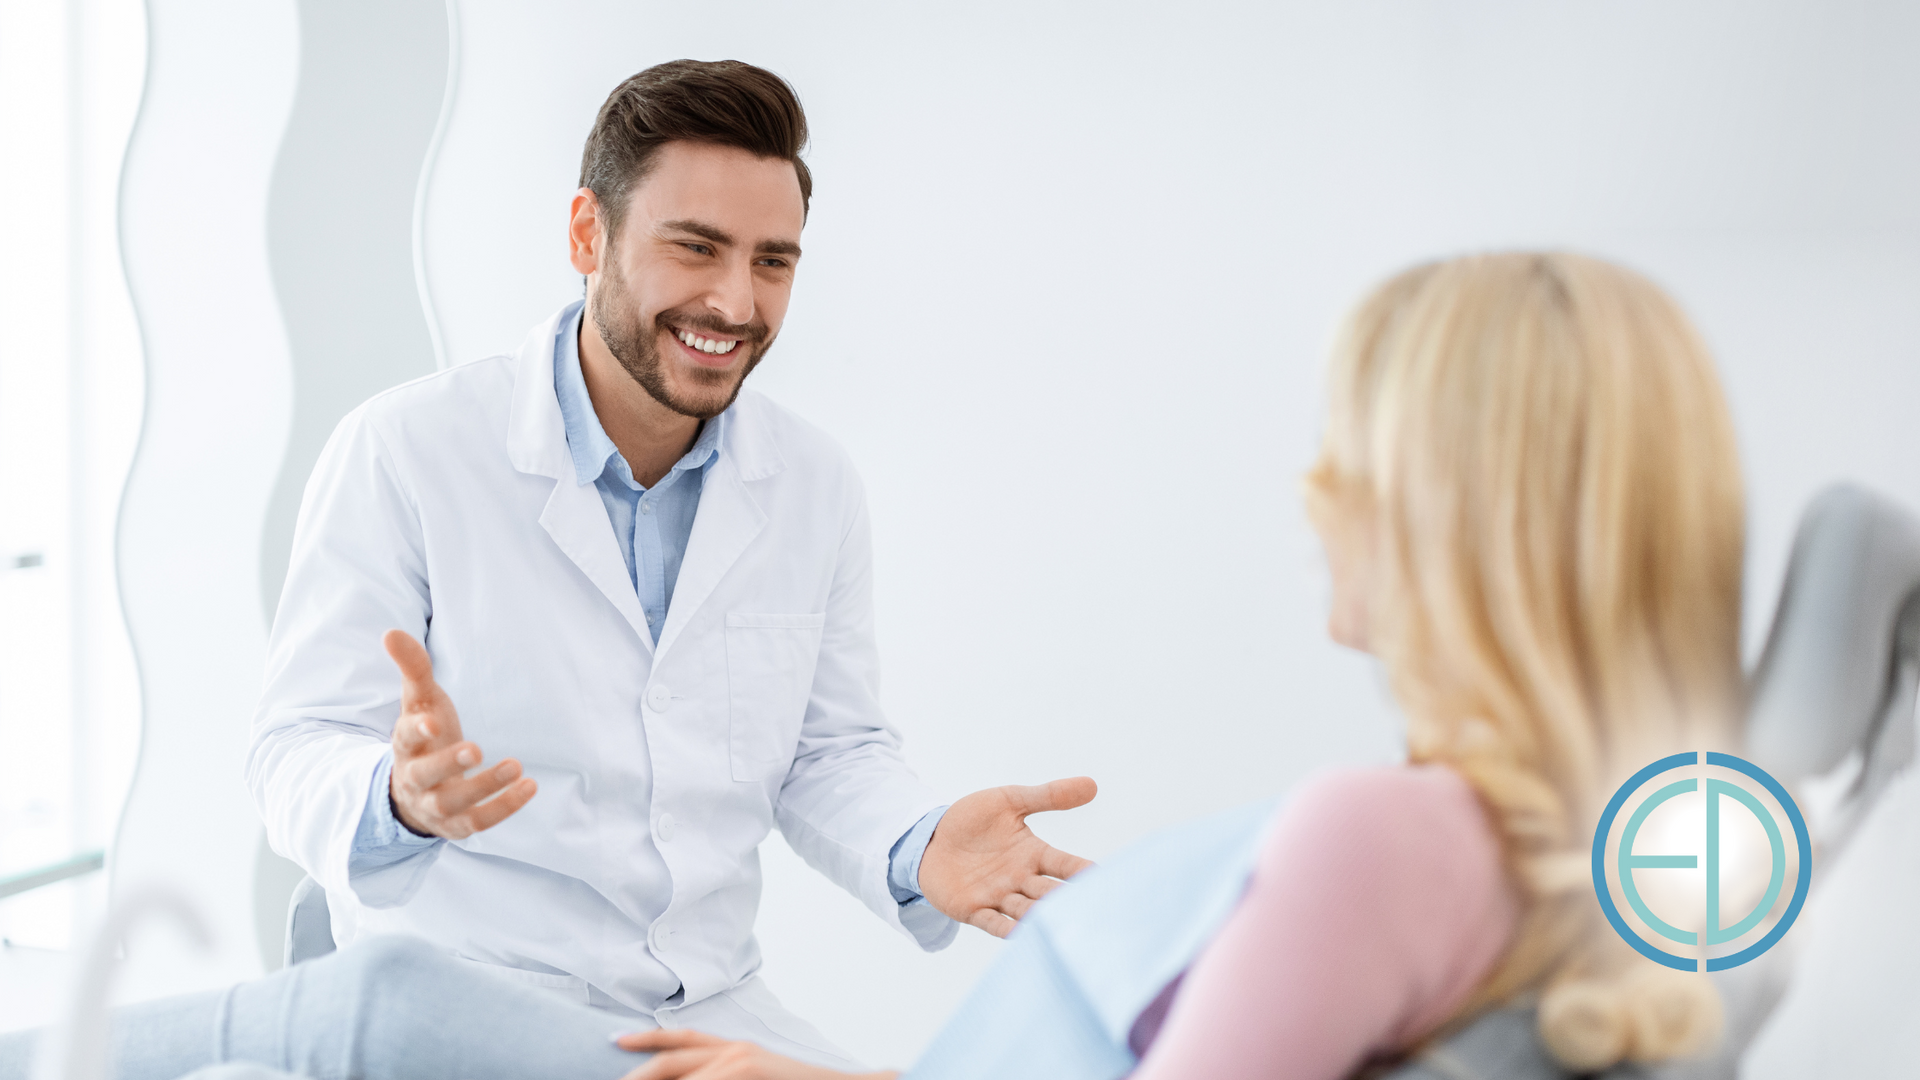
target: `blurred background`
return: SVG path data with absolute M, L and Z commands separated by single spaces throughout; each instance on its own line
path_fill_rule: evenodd
M 1920 4 L 1890 1 L 1245 3 L 664 3 L 598 0 L 0 0 L 0 764 L 0 881 L 57 883 L 0 893 L 0 1030 L 50 1018 L 73 951 L 112 894 L 166 880 L 215 917 L 221 949 L 199 956 L 158 930 L 130 942 L 123 999 L 213 987 L 276 967 L 293 868 L 267 850 L 240 775 L 265 646 L 305 478 L 336 420 L 375 391 L 449 365 L 512 350 L 535 323 L 580 294 L 563 235 L 583 138 L 604 95 L 625 75 L 674 57 L 746 59 L 788 77 L 810 114 L 816 191 L 791 318 L 754 385 L 843 440 L 871 490 L 886 703 L 922 776 L 946 792 L 1085 773 L 1102 784 L 1094 805 L 1035 825 L 1053 843 L 1097 860 L 1157 826 L 1268 795 L 1327 765 L 1393 760 L 1400 724 L 1372 665 L 1325 640 L 1326 576 L 1296 491 L 1318 439 L 1324 350 L 1341 311 L 1376 279 L 1415 260 L 1510 246 L 1577 248 L 1640 268 L 1680 299 L 1717 353 L 1739 428 L 1749 493 L 1748 646 L 1758 652 L 1799 510 L 1823 483 L 1849 477 L 1920 508 Z M 1746 1060 L 1751 1077 L 1908 1076 L 1920 1062 L 1919 790 L 1897 785 L 1793 935 L 1802 958 L 1794 989 Z M 872 1062 L 909 1063 L 998 947 L 972 930 L 943 954 L 922 955 L 801 864 L 770 838 L 760 927 L 770 985 L 829 1036 Z

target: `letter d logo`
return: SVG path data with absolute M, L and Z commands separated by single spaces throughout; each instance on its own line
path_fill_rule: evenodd
M 1777 943 L 1794 922 L 1807 896 L 1812 864 L 1811 843 L 1803 817 L 1781 784 L 1755 765 L 1732 755 L 1711 752 L 1678 754 L 1656 761 L 1634 775 L 1614 794 L 1598 822 L 1592 850 L 1593 881 L 1601 907 L 1615 930 L 1642 955 L 1666 966 L 1686 971 L 1717 971 L 1739 966 L 1761 955 Z M 1699 791 L 1705 793 L 1705 915 L 1700 932 L 1678 928 L 1656 913 L 1643 898 L 1636 871 L 1702 870 L 1697 855 L 1637 854 L 1634 846 L 1650 814 L 1676 796 Z M 1770 865 L 1767 888 L 1753 907 L 1730 924 L 1723 924 L 1721 908 L 1721 832 L 1723 805 L 1736 808 L 1732 812 L 1750 814 L 1766 832 Z M 1776 806 L 1770 806 L 1743 785 L 1718 776 L 1694 777 L 1669 782 L 1641 801 L 1627 819 L 1610 854 L 1608 841 L 1620 812 L 1644 788 L 1661 774 L 1702 764 L 1728 771 L 1756 782 Z M 1776 912 L 1790 862 L 1777 814 L 1784 816 L 1793 831 L 1798 859 L 1793 893 L 1785 908 L 1758 939 L 1740 945 Z M 1678 955 L 1654 945 L 1630 924 L 1614 901 L 1607 870 L 1611 861 L 1620 892 L 1643 926 L 1653 934 L 1701 953 L 1700 957 Z

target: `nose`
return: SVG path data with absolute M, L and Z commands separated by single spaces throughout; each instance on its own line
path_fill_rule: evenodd
M 707 304 L 716 316 L 734 325 L 746 325 L 752 321 L 755 309 L 752 267 L 750 260 L 743 259 L 730 263 L 723 271 L 707 298 Z

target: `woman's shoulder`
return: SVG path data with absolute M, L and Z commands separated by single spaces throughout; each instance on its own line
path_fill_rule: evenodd
M 1377 804 L 1392 808 L 1426 808 L 1454 815 L 1477 810 L 1477 799 L 1470 784 L 1457 772 L 1444 764 L 1402 764 L 1329 768 L 1311 774 L 1300 783 L 1290 804 L 1294 807 L 1316 807 L 1326 804 L 1354 810 Z
M 1271 824 L 1248 895 L 1249 919 L 1308 923 L 1326 962 L 1366 971 L 1383 1021 L 1378 1049 L 1402 1046 L 1451 1014 L 1498 959 L 1520 915 L 1519 899 L 1506 875 L 1502 843 L 1470 783 L 1444 765 L 1343 769 L 1316 775 L 1303 784 Z
M 1282 812 L 1288 814 L 1350 816 L 1376 826 L 1405 823 L 1409 814 L 1424 817 L 1429 814 L 1449 826 L 1474 825 L 1485 828 L 1486 822 L 1473 788 L 1459 773 L 1442 764 L 1399 764 L 1378 766 L 1333 768 L 1319 771 L 1304 779 Z
M 1441 764 L 1337 768 L 1310 776 L 1281 808 L 1262 847 L 1262 870 L 1279 869 L 1275 862 L 1332 864 L 1364 887 L 1395 886 L 1395 895 L 1422 886 L 1447 886 L 1491 893 L 1503 887 L 1501 843 L 1472 786 L 1455 771 Z

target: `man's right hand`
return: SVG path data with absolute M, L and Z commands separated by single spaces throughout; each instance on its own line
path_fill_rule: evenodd
M 467 771 L 478 765 L 483 757 L 479 746 L 463 740 L 454 704 L 433 678 L 431 658 L 423 646 L 410 635 L 398 629 L 386 632 L 382 644 L 403 675 L 402 706 L 392 734 L 391 798 L 399 820 L 416 834 L 461 839 L 494 826 L 522 807 L 536 793 L 536 781 L 522 777 L 519 762 L 510 758 L 468 777 Z

